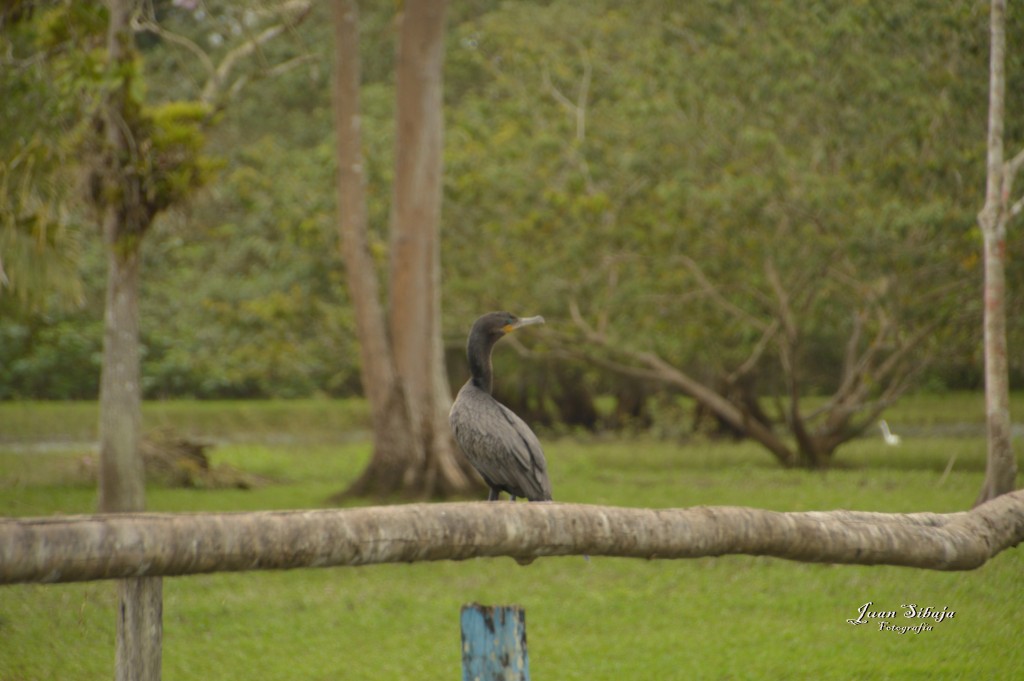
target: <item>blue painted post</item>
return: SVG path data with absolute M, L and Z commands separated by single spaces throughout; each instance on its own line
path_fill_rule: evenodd
M 461 611 L 461 629 L 463 672 L 463 681 L 530 681 L 524 610 L 518 606 L 485 606 L 475 603 L 464 606 Z

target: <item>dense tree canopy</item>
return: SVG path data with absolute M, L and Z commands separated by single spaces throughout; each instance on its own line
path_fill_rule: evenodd
M 557 332 L 576 334 L 569 306 L 610 337 L 708 375 L 727 374 L 748 357 L 779 312 L 778 282 L 795 304 L 801 291 L 799 361 L 813 390 L 834 388 L 849 331 L 860 322 L 867 340 L 888 324 L 896 338 L 935 322 L 928 379 L 937 385 L 974 385 L 980 377 L 977 237 L 972 226 L 982 201 L 987 77 L 987 12 L 978 3 L 711 3 L 687 6 L 652 0 L 622 8 L 616 3 L 483 2 L 451 9 L 446 70 L 446 201 L 443 209 L 445 329 L 456 348 L 478 311 L 501 308 L 547 316 Z M 353 326 L 336 254 L 329 77 L 330 38 L 325 7 L 318 16 L 267 46 L 209 138 L 209 153 L 220 161 L 206 191 L 187 208 L 159 218 L 146 248 L 142 319 L 144 378 L 149 396 L 239 396 L 349 394 L 359 389 Z M 32 70 L 40 13 L 3 25 L 13 44 L 5 55 L 3 117 L 18 124 L 2 127 L 4 215 L 0 255 L 11 286 L 0 291 L 0 398 L 95 396 L 103 270 L 98 245 L 75 225 L 74 181 L 32 181 L 47 165 L 19 163 L 51 129 L 67 129 L 50 84 Z M 363 10 L 363 110 L 373 251 L 386 262 L 393 110 L 394 7 L 373 5 Z M 228 9 L 209 2 L 208 14 L 169 1 L 156 4 L 161 25 L 217 56 L 260 4 Z M 188 50 L 156 32 L 138 34 L 147 65 L 146 87 L 168 103 L 201 85 L 206 74 Z M 1009 60 L 1008 141 L 1024 139 L 1021 54 Z M 24 221 L 30 201 L 62 219 L 41 231 Z M 1011 313 L 1019 306 L 1020 272 L 1010 257 Z M 298 66 L 280 76 L 256 79 L 267 66 L 291 61 Z M 763 390 L 780 389 L 780 377 L 767 369 L 757 378 Z M 14 244 L 54 244 L 55 255 Z M 38 254 L 53 273 L 29 265 Z M 1011 15 L 1010 44 L 1022 25 Z M 1011 321 L 1011 345 L 1024 331 Z
M 682 360 L 722 368 L 744 354 L 753 337 L 743 317 L 770 313 L 763 263 L 771 260 L 784 278 L 818 279 L 834 268 L 812 316 L 820 351 L 826 352 L 836 328 L 850 323 L 849 307 L 868 297 L 911 316 L 936 310 L 916 304 L 954 279 L 970 284 L 977 273 L 968 229 L 980 197 L 985 110 L 972 104 L 985 92 L 983 34 L 940 23 L 930 35 L 890 7 L 840 4 L 820 17 L 795 7 L 734 10 L 708 5 L 685 16 L 651 4 L 625 16 L 564 3 L 543 9 L 514 4 L 461 27 L 450 70 L 478 86 L 453 96 L 449 165 L 449 264 L 474 296 L 452 296 L 448 312 L 461 316 L 481 298 L 502 299 L 496 274 L 529 284 L 519 297 L 546 302 L 553 317 L 566 317 L 566 301 L 575 299 L 624 334 L 645 336 L 650 346 Z M 705 293 L 696 267 L 728 303 Z M 943 296 L 949 310 L 961 310 L 965 300 Z

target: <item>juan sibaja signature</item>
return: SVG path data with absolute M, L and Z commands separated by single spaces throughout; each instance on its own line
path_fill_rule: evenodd
M 901 605 L 902 613 L 894 610 L 884 610 L 878 609 L 872 610 L 873 602 L 869 601 L 858 608 L 856 618 L 846 620 L 850 624 L 854 625 L 869 624 L 877 620 L 880 631 L 891 631 L 902 634 L 910 632 L 915 633 L 920 633 L 933 630 L 932 622 L 939 623 L 955 617 L 956 612 L 945 605 L 940 609 L 929 606 L 923 608 L 914 603 Z M 906 623 L 902 624 L 898 623 L 900 616 L 906 620 L 916 620 L 917 624 Z

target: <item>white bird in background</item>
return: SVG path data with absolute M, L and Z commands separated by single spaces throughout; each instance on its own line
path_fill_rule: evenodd
M 879 421 L 879 426 L 886 444 L 892 446 L 896 446 L 900 444 L 901 440 L 901 437 L 891 432 L 886 421 L 884 419 Z

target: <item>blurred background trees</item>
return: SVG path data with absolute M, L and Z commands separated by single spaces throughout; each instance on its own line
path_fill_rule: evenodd
M 653 357 L 725 399 L 742 417 L 770 424 L 786 437 L 821 437 L 819 452 L 871 422 L 877 408 L 906 388 L 978 388 L 982 381 L 979 234 L 973 226 L 984 197 L 988 8 L 976 3 L 712 3 L 683 8 L 662 0 L 633 3 L 480 2 L 450 8 L 445 65 L 445 194 L 442 214 L 443 318 L 453 385 L 462 382 L 464 330 L 478 313 L 494 308 L 547 316 L 552 332 L 539 348 L 502 353 L 500 394 L 537 421 L 594 428 L 642 424 L 683 389 L 644 361 Z M 286 62 L 290 71 L 239 89 L 208 134 L 208 151 L 221 166 L 199 197 L 155 221 L 145 254 L 141 304 L 144 390 L 147 397 L 252 397 L 356 394 L 360 388 L 353 315 L 338 267 L 330 83 L 332 41 L 328 8 L 320 3 L 310 19 L 260 47 L 240 72 L 253 79 Z M 42 144 L 62 120 L 52 84 L 37 78 L 18 48 L 27 28 L 5 15 L 4 126 L 0 126 L 4 195 L 0 253 L 8 282 L 0 292 L 0 398 L 88 398 L 97 396 L 103 266 L 98 240 L 86 238 L 74 205 L 57 201 L 72 182 L 60 182 L 61 155 Z M 370 251 L 379 266 L 387 264 L 393 158 L 395 8 L 368 2 L 361 11 L 362 113 Z M 160 23 L 218 59 L 247 34 L 261 5 L 168 1 L 152 3 Z M 169 100 L 202 87 L 207 74 L 188 49 L 153 31 L 138 33 L 147 89 Z M 1010 51 L 1007 66 L 1007 145 L 1015 149 L 1023 137 L 1021 56 Z M 1009 344 L 1022 339 L 1019 252 L 1020 240 L 1008 240 Z M 727 410 L 702 409 L 693 416 L 701 428 L 733 432 Z M 862 407 L 844 419 L 842 393 L 862 389 Z M 1024 367 L 1010 354 L 1011 380 L 1019 386 Z M 1024 28 L 1011 13 L 1008 42 Z
M 458 245 L 504 245 L 512 235 L 523 234 L 522 246 L 504 249 L 529 261 L 531 294 L 551 306 L 544 314 L 564 317 L 567 304 L 578 302 L 582 332 L 571 340 L 571 350 L 607 368 L 673 385 L 696 398 L 729 428 L 754 436 L 787 465 L 824 465 L 837 445 L 862 431 L 943 345 L 932 329 L 957 328 L 970 304 L 974 249 L 963 224 L 972 222 L 980 188 L 959 175 L 979 162 L 979 141 L 960 107 L 985 93 L 986 79 L 967 77 L 965 51 L 985 46 L 985 35 L 966 32 L 947 16 L 924 31 L 909 8 L 837 5 L 821 15 L 797 6 L 757 6 L 731 12 L 715 5 L 681 14 L 656 3 L 643 3 L 628 16 L 558 3 L 542 9 L 512 4 L 462 28 L 463 66 L 485 85 L 453 102 L 453 118 L 474 123 L 451 148 L 450 175 L 459 185 L 452 202 L 475 210 L 474 219 L 454 221 L 451 229 L 464 231 Z M 812 414 L 800 408 L 800 399 L 818 394 L 832 397 Z M 484 157 L 500 159 L 500 176 L 471 172 L 484 166 Z M 448 263 L 482 265 L 468 249 Z M 473 238 L 468 232 L 481 223 L 495 238 Z M 491 206 L 518 204 L 528 209 L 491 211 Z M 760 397 L 779 398 L 779 405 L 759 405 Z

